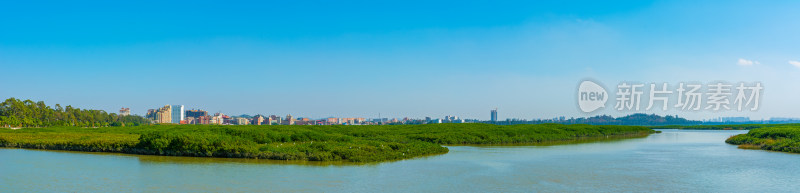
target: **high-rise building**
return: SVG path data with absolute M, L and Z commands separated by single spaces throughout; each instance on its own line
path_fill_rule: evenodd
M 165 106 L 158 109 L 153 110 L 152 113 L 149 109 L 147 117 L 151 118 L 157 123 L 173 123 L 172 118 L 172 109 L 170 105 L 165 105 Z
M 176 124 L 180 124 L 180 121 L 185 119 L 184 105 L 172 105 L 172 123 Z
M 497 115 L 497 108 L 493 109 L 495 110 L 491 110 L 491 120 L 492 122 L 496 122 L 498 118 Z

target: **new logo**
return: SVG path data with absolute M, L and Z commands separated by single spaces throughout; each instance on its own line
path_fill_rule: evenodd
M 578 90 L 578 103 L 581 110 L 586 113 L 592 112 L 600 108 L 606 107 L 605 104 L 608 99 L 608 94 L 604 88 L 596 83 L 591 81 L 586 80 L 580 83 Z

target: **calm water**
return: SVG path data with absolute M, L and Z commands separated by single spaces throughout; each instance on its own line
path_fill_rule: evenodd
M 674 192 L 800 192 L 800 155 L 756 150 L 743 150 L 724 143 L 725 138 L 747 131 L 685 131 L 665 130 L 660 134 L 654 134 L 644 138 L 617 141 L 551 146 L 451 147 L 448 154 L 386 163 L 358 165 L 292 163 L 258 160 L 166 157 L 100 153 L 84 153 L 14 149 L 0 149 L 0 192 L 262 192 L 266 191 L 285 192 L 309 191 L 316 192 L 535 192 L 637 191 Z

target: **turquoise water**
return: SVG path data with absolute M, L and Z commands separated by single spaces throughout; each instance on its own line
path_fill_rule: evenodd
M 335 163 L 267 161 L 263 160 L 171 157 L 17 149 L 0 148 L 0 192 L 313 192 L 584 192 L 591 191 L 616 192 L 623 191 L 648 192 L 800 192 L 800 155 L 756 150 L 744 150 L 724 143 L 725 138 L 747 131 L 712 131 L 664 130 L 660 133 L 643 138 L 591 143 L 546 146 L 453 146 L 447 154 L 400 161 L 359 165 Z

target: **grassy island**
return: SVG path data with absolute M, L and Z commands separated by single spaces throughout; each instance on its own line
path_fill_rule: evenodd
M 646 127 L 636 126 L 539 124 L 535 125 L 497 125 L 476 123 L 472 124 L 383 125 L 347 126 L 232 126 L 210 125 L 152 125 L 129 127 L 110 127 L 90 128 L 68 127 L 25 128 L 16 130 L 0 128 L 0 146 L 9 147 L 100 152 L 114 152 L 140 154 L 178 156 L 223 157 L 288 160 L 372 162 L 405 159 L 421 156 L 445 153 L 449 150 L 441 145 L 500 144 L 529 144 L 615 137 L 641 137 L 656 132 Z
M 796 126 L 783 126 L 781 127 L 769 127 L 753 129 L 747 133 L 734 136 L 727 139 L 726 143 L 738 145 L 741 148 L 754 149 L 758 149 L 796 153 L 800 153 L 800 127 Z

